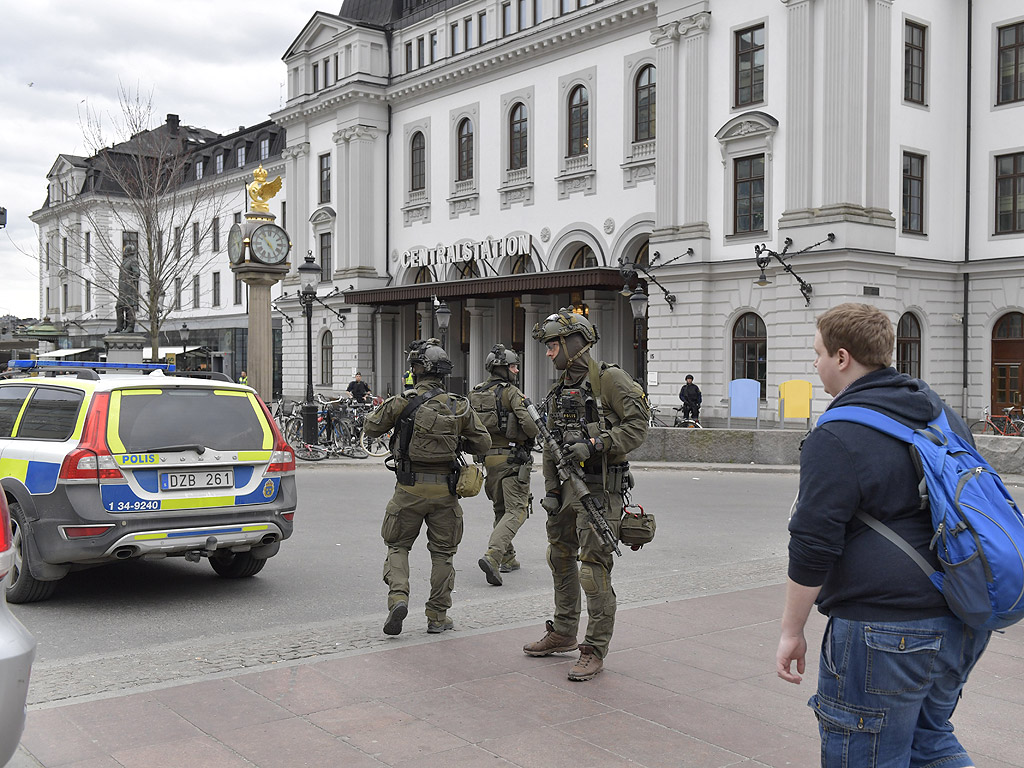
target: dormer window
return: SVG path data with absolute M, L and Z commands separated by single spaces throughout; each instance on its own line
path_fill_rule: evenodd
M 195 180 L 198 181 L 203 178 L 203 162 L 200 160 L 195 163 Z
M 270 150 L 270 138 L 262 138 L 259 143 L 259 155 L 261 160 L 265 160 L 269 158 Z
M 236 149 L 236 166 L 240 168 L 244 167 L 246 162 L 246 149 L 244 144 Z
M 224 154 L 219 151 L 215 157 L 215 173 L 218 174 L 222 173 L 224 169 Z

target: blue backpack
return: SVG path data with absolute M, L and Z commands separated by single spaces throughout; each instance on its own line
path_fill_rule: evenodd
M 850 421 L 867 426 L 911 445 L 911 452 L 922 474 L 922 508 L 929 506 L 935 532 L 930 545 L 937 553 L 943 572 L 936 572 L 919 553 L 890 528 L 866 513 L 858 512 L 857 517 L 904 551 L 918 564 L 944 596 L 951 611 L 967 625 L 980 630 L 1002 629 L 1024 618 L 1024 518 L 998 475 L 970 444 L 951 429 L 944 411 L 924 429 L 915 430 L 874 410 L 855 406 L 841 406 L 826 411 L 817 421 L 818 426 L 831 421 Z

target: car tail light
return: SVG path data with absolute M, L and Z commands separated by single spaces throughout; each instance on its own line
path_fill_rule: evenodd
M 294 451 L 284 438 L 276 422 L 271 415 L 266 405 L 261 399 L 257 398 L 263 411 L 265 418 L 271 427 L 274 438 L 274 444 L 273 451 L 269 465 L 264 471 L 264 475 L 291 472 L 295 472 L 295 456 Z
M 74 539 L 87 538 L 101 536 L 115 526 L 111 524 L 109 525 L 83 526 L 62 526 L 61 529 L 66 539 Z
M 97 393 L 94 397 L 87 415 L 81 439 L 77 448 L 68 453 L 64 459 L 58 477 L 63 480 L 87 480 L 122 479 L 123 475 L 114 460 L 105 439 L 107 418 L 109 406 L 109 393 Z
M 286 521 L 293 522 L 294 515 L 294 511 L 290 512 L 282 513 L 282 518 Z
M 5 495 L 0 490 L 0 552 L 4 552 L 12 546 L 12 534 L 8 508 Z M 1 579 L 4 574 L 0 574 Z

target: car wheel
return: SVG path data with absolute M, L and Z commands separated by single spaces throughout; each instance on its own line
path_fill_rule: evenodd
M 20 604 L 46 600 L 52 595 L 57 585 L 57 581 L 38 581 L 30 575 L 26 557 L 27 549 L 26 533 L 28 529 L 20 503 L 12 502 L 9 506 L 12 534 L 12 543 L 15 554 L 14 562 L 6 580 L 6 598 L 9 603 Z
M 211 555 L 209 561 L 214 571 L 219 575 L 226 578 L 237 578 L 250 577 L 261 571 L 267 562 L 267 558 L 255 558 L 251 552 L 235 553 L 228 552 Z

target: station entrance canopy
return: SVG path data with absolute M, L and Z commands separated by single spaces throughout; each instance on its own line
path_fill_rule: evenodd
M 617 268 L 600 267 L 560 271 L 533 272 L 492 277 L 468 278 L 443 282 L 430 282 L 345 292 L 344 299 L 346 304 L 369 305 L 394 305 L 415 303 L 435 297 L 441 300 L 480 298 L 521 297 L 532 294 L 561 294 L 587 290 L 608 290 L 621 291 L 624 279 Z

